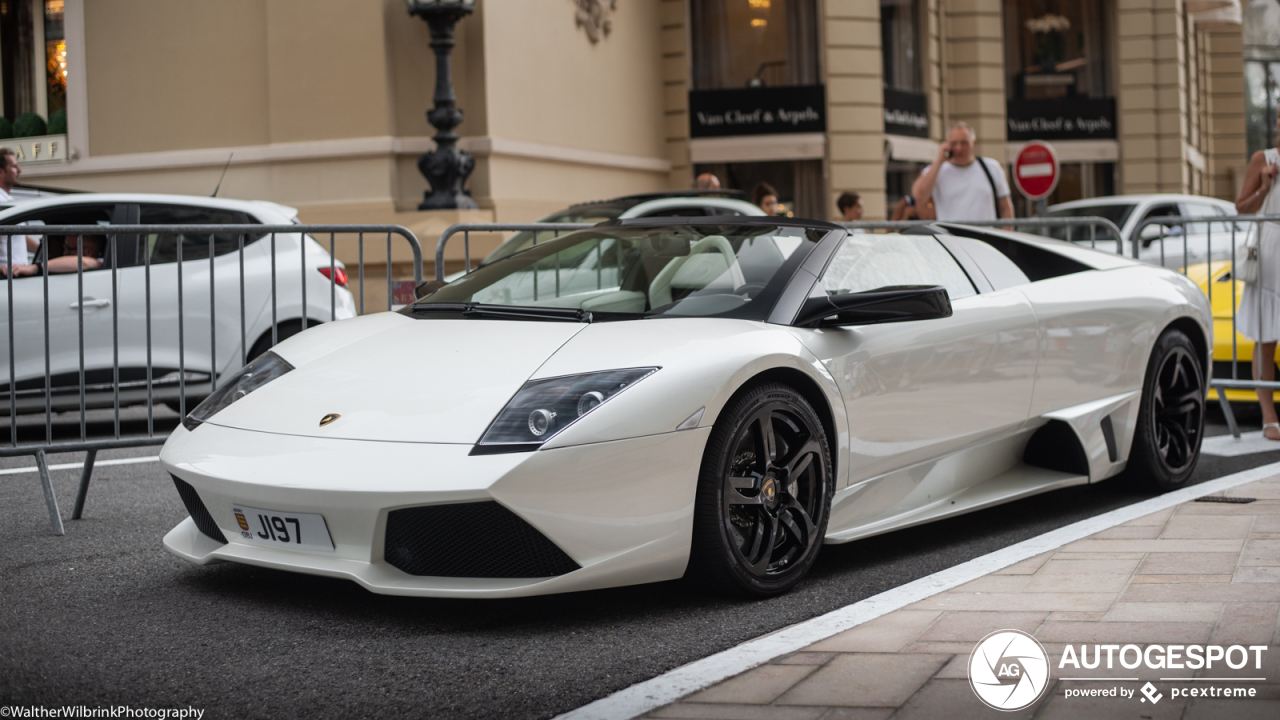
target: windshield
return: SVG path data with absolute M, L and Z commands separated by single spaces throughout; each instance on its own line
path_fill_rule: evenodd
M 619 205 L 594 205 L 572 208 L 543 218 L 537 221 L 543 223 L 584 223 L 595 224 L 615 219 L 624 212 L 627 206 Z M 486 264 L 562 235 L 566 231 L 540 231 L 536 233 L 524 231 L 514 235 L 485 257 L 481 264 Z
M 703 316 L 720 315 L 764 319 L 792 272 L 825 231 L 767 225 L 669 225 L 659 227 L 590 229 L 571 233 L 482 267 L 448 285 L 405 310 L 409 313 L 444 311 L 431 305 L 462 304 L 532 308 L 564 308 L 589 312 L 597 320 L 637 318 L 647 316 Z
M 1049 217 L 1058 218 L 1101 217 L 1109 220 L 1123 230 L 1125 223 L 1136 207 L 1135 203 L 1125 203 L 1121 204 L 1101 204 L 1049 210 Z M 1049 228 L 1049 236 L 1062 240 L 1069 239 L 1076 242 L 1090 242 L 1090 240 L 1117 240 L 1115 233 L 1105 226 L 1094 226 L 1092 238 L 1090 227 L 1072 227 L 1068 236 L 1068 227 Z

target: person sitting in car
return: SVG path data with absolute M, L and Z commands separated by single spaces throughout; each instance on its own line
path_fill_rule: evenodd
M 77 236 L 73 235 L 66 237 L 63 243 L 62 254 L 49 260 L 46 264 L 48 274 L 76 273 L 81 262 L 85 271 L 100 269 L 103 265 L 102 255 L 106 244 L 104 235 L 93 235 Z M 35 264 L 13 265 L 13 277 L 33 276 L 41 271 L 40 265 Z M 83 247 L 82 256 L 78 257 L 78 247 Z M 0 275 L 4 269 L 0 268 Z

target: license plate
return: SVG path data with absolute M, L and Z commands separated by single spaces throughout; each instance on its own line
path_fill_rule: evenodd
M 314 550 L 333 551 L 334 549 L 323 515 L 266 510 L 237 505 L 232 508 L 243 538 L 251 542 L 280 547 Z

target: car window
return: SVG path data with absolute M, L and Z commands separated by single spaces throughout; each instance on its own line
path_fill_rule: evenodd
M 1051 209 L 1048 217 L 1059 218 L 1071 218 L 1093 216 L 1100 217 L 1110 220 L 1119 228 L 1123 228 L 1125 223 L 1136 208 L 1136 204 L 1097 204 L 1069 208 Z M 1062 240 L 1070 240 L 1078 242 L 1086 242 L 1104 240 L 1116 240 L 1114 233 L 1104 226 L 1097 226 L 1091 239 L 1089 228 L 1073 228 L 1069 233 L 1066 227 L 1049 228 L 1050 236 Z
M 140 206 L 140 225 L 190 225 L 245 224 L 253 222 L 245 213 L 217 208 L 171 205 L 144 204 Z M 151 263 L 177 262 L 178 256 L 178 246 L 181 242 L 181 256 L 183 261 L 208 259 L 210 252 L 210 234 L 200 233 L 173 234 L 169 233 L 153 233 L 145 236 L 143 246 L 149 254 Z M 230 233 L 212 234 L 214 257 L 237 251 L 241 242 L 240 236 Z M 258 239 L 262 235 L 250 235 L 243 238 L 245 246 Z
M 705 209 L 701 206 L 680 206 L 664 208 L 645 213 L 641 217 L 651 218 L 654 217 L 703 217 L 707 215 Z
M 1183 204 L 1182 214 L 1189 217 L 1222 217 L 1227 213 L 1219 206 L 1207 203 L 1198 203 L 1190 202 Z M 1188 233 L 1197 234 L 1229 235 L 1232 230 L 1231 224 L 1228 220 L 1220 222 L 1188 223 Z
M 848 235 L 829 263 L 821 279 L 822 286 L 828 294 L 847 294 L 869 291 L 885 287 L 909 285 L 939 285 L 946 288 L 952 301 L 977 294 L 974 285 L 950 253 L 934 237 L 926 236 L 857 233 Z
M 434 293 L 406 312 L 431 311 L 430 304 L 475 303 L 506 306 L 572 308 L 598 313 L 597 319 L 624 319 L 645 316 L 701 316 L 722 315 L 758 319 L 766 318 L 773 302 L 807 252 L 825 234 L 801 228 L 760 225 L 745 226 L 692 224 L 657 227 L 611 227 L 575 232 L 483 266 Z
M 1013 260 L 984 240 L 962 237 L 952 238 L 978 265 L 980 270 L 996 291 L 1032 282 L 1028 276 Z
M 105 226 L 109 225 L 116 206 L 112 203 L 89 204 L 53 207 L 14 215 L 1 221 L 0 224 L 59 225 L 92 225 Z M 44 262 L 48 257 L 56 258 L 63 255 L 66 236 L 60 235 L 36 236 L 40 243 L 40 249 L 32 255 L 33 262 Z M 116 239 L 104 233 L 103 251 L 100 259 L 109 258 L 112 252 L 112 244 Z M 131 259 L 120 257 L 119 264 L 123 266 L 131 264 Z

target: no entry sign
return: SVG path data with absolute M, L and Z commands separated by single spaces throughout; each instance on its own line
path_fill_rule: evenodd
M 1057 186 L 1060 174 L 1060 169 L 1056 154 L 1051 145 L 1041 141 L 1031 141 L 1019 153 L 1014 164 L 1014 178 L 1016 186 L 1023 195 L 1030 200 L 1040 200 L 1051 194 Z

